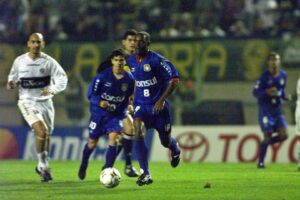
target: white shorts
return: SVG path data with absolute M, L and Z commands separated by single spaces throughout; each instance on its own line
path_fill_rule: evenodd
M 297 135 L 300 136 L 300 105 L 297 105 L 295 112 L 295 123 L 296 121 L 295 130 Z
M 35 101 L 27 99 L 22 99 L 24 100 L 18 100 L 18 106 L 24 118 L 31 128 L 34 123 L 38 121 L 42 121 L 48 129 L 49 130 L 49 134 L 51 134 L 54 128 L 54 117 L 55 113 L 53 103 L 54 102 L 50 99 L 42 101 Z

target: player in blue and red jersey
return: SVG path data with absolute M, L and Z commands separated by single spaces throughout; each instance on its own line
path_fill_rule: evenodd
M 281 109 L 282 104 L 286 100 L 291 100 L 290 95 L 286 95 L 285 89 L 286 85 L 287 76 L 285 71 L 280 68 L 280 58 L 279 53 L 271 52 L 267 58 L 268 69 L 264 71 L 260 77 L 256 82 L 256 84 L 253 90 L 253 95 L 257 98 L 258 102 L 259 110 L 259 123 L 262 131 L 264 135 L 264 138 L 260 146 L 259 156 L 259 160 L 257 166 L 259 168 L 265 168 L 264 160 L 267 150 L 268 145 L 271 144 L 271 145 L 286 140 L 288 136 L 287 131 L 287 123 Z
M 111 59 L 112 67 L 106 69 L 99 73 L 92 81 L 88 89 L 88 97 L 90 104 L 90 111 L 91 115 L 89 123 L 89 138 L 87 143 L 84 148 L 83 152 L 81 165 L 77 176 L 82 180 L 85 178 L 88 165 L 88 161 L 90 156 L 97 144 L 99 137 L 105 134 L 108 134 L 108 146 L 106 154 L 106 161 L 103 168 L 113 167 L 113 165 L 117 156 L 117 143 L 119 139 L 121 131 L 123 130 L 123 121 L 126 116 L 127 109 L 129 104 L 129 100 L 133 93 L 134 89 L 134 79 L 128 72 L 124 71 L 125 60 L 125 56 L 122 50 L 114 50 L 110 57 Z
M 170 61 L 153 51 L 149 51 L 150 39 L 150 35 L 146 32 L 138 32 L 136 36 L 136 53 L 127 58 L 127 64 L 130 68 L 136 82 L 134 98 L 134 125 L 136 142 L 135 149 L 140 167 L 143 172 L 137 180 L 137 184 L 140 185 L 151 184 L 153 181 L 148 168 L 148 150 L 145 144 L 142 129 L 142 121 L 147 129 L 153 128 L 158 131 L 161 144 L 165 147 L 170 149 L 171 153 L 171 166 L 176 168 L 180 161 L 180 150 L 174 137 L 171 137 L 171 127 L 170 106 L 167 100 L 168 96 L 172 93 L 179 83 L 179 76 L 177 71 Z

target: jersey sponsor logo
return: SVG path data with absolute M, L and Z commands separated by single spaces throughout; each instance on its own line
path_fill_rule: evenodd
M 121 90 L 124 92 L 128 90 L 128 84 L 124 83 L 121 85 Z
M 284 81 L 285 83 L 284 79 L 280 79 L 280 85 L 284 85 Z
M 106 93 L 102 93 L 104 94 L 101 94 L 101 98 L 108 101 L 113 102 L 123 102 L 125 98 L 125 96 L 113 96 Z
M 142 81 L 136 81 L 136 86 L 139 87 L 147 87 L 157 84 L 157 80 L 155 76 L 153 78 L 148 80 Z
M 145 64 L 143 67 L 144 71 L 147 72 L 151 71 L 151 66 L 149 64 Z
M 51 76 L 46 76 L 44 77 L 33 77 L 21 78 L 21 86 L 24 88 L 31 89 L 38 88 L 42 88 L 48 86 L 50 83 Z

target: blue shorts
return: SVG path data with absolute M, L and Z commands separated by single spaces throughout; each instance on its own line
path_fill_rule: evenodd
M 88 126 L 89 132 L 89 137 L 92 139 L 99 139 L 100 136 L 107 134 L 111 132 L 121 132 L 123 129 L 123 119 L 121 118 L 116 117 L 112 115 L 100 114 L 92 114 L 89 121 L 89 128 Z
M 135 109 L 134 108 L 135 111 L 133 117 L 134 119 L 139 118 L 144 122 L 146 128 L 148 129 L 152 128 L 156 129 L 159 133 L 160 134 L 165 133 L 167 134 L 171 132 L 171 120 L 169 104 L 170 103 L 166 102 L 164 108 L 164 109 L 157 113 L 154 112 L 154 105 L 134 105 Z
M 276 132 L 277 129 L 280 128 L 287 128 L 287 123 L 285 118 L 282 112 L 279 110 L 275 112 L 267 112 L 260 109 L 259 112 L 259 122 L 261 129 L 264 133 L 271 133 L 269 134 Z

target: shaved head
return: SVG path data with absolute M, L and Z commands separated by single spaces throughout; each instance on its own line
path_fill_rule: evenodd
M 41 50 L 44 48 L 45 44 L 43 36 L 41 33 L 34 33 L 30 35 L 28 40 L 27 45 L 29 49 L 29 56 L 34 59 L 35 58 L 39 57 L 41 53 Z
M 39 40 L 44 41 L 44 38 L 42 34 L 40 33 L 33 33 L 29 36 L 29 40 L 33 37 L 37 37 Z

